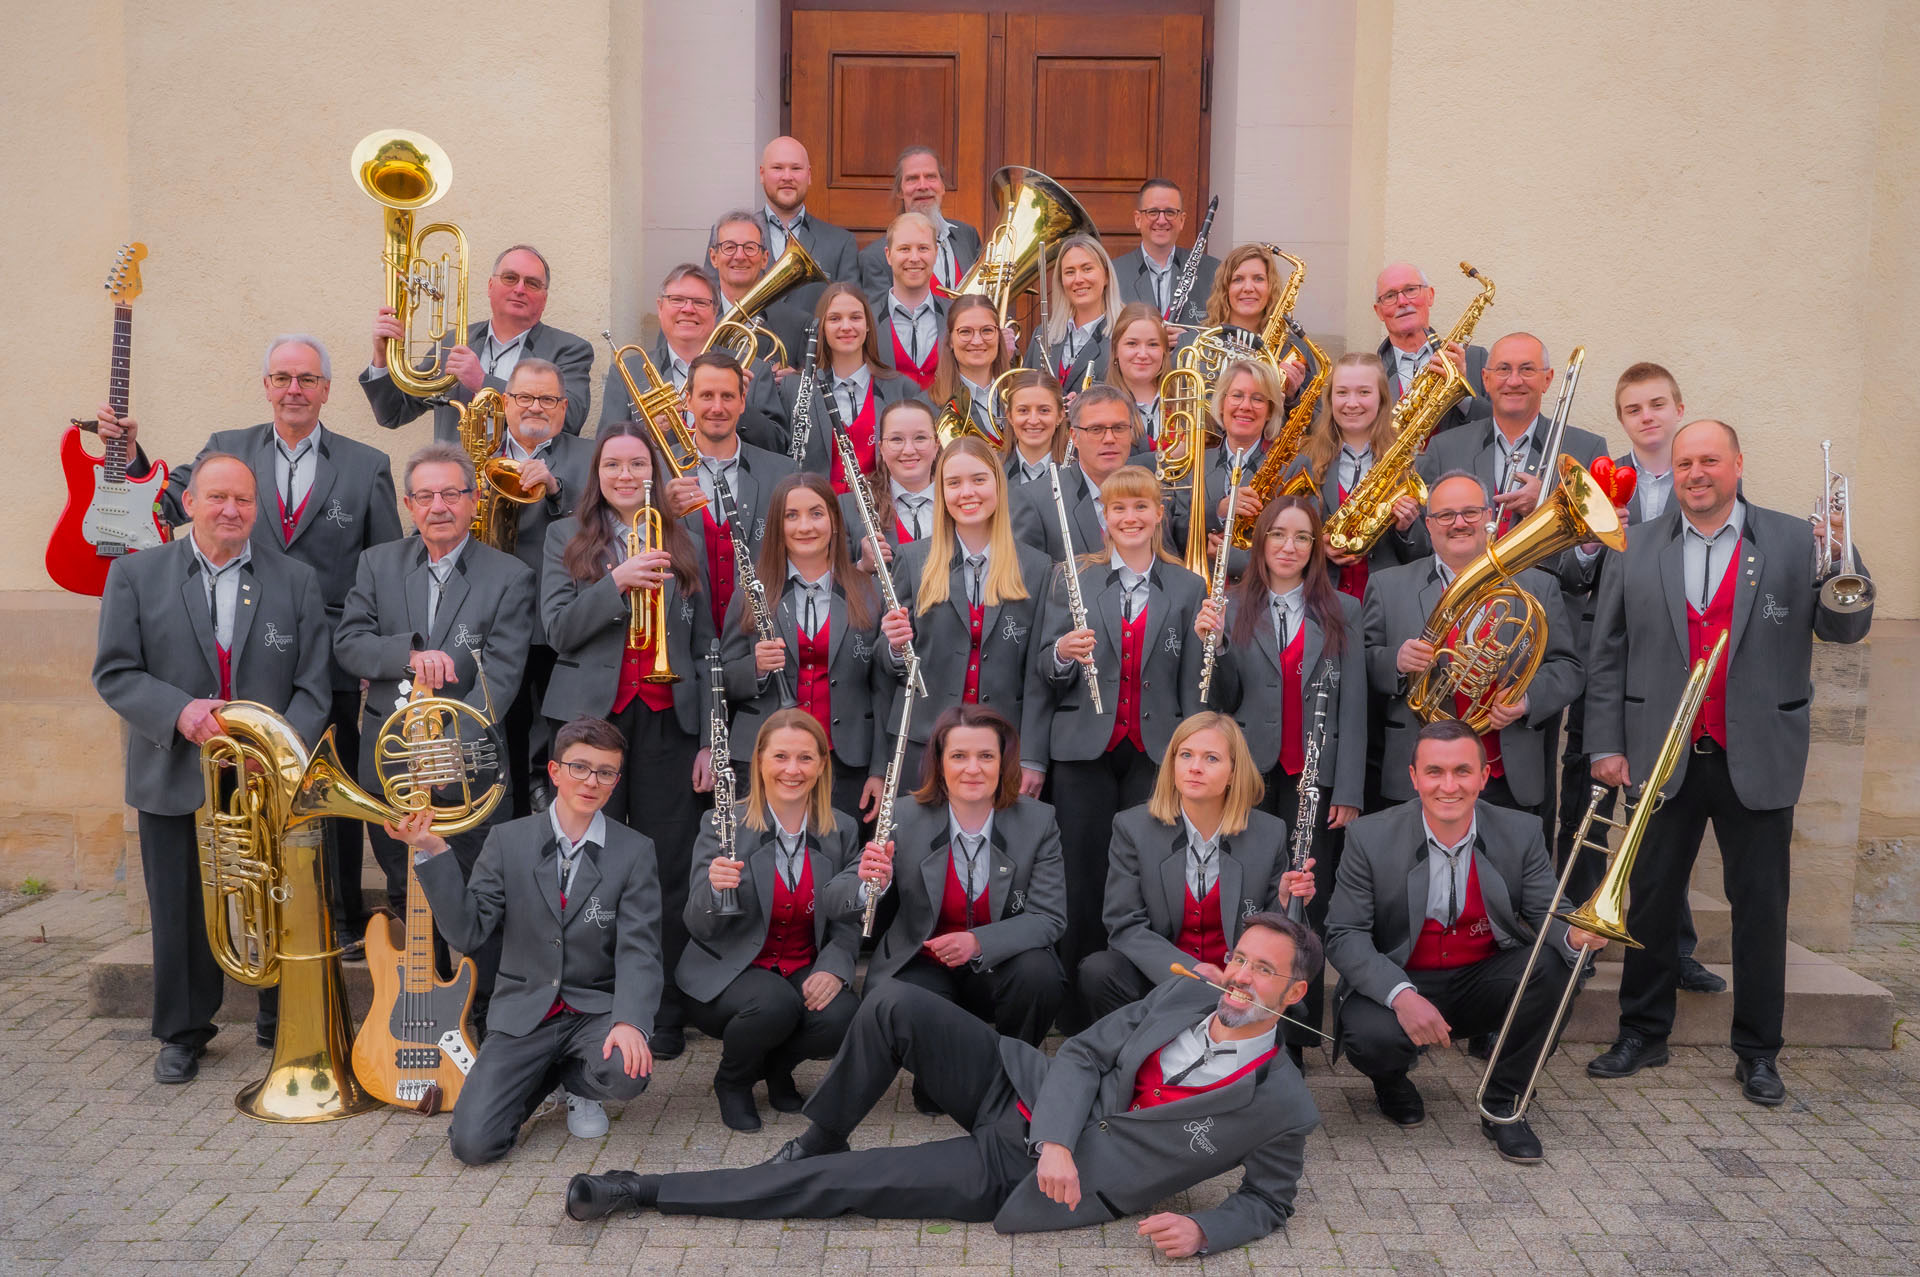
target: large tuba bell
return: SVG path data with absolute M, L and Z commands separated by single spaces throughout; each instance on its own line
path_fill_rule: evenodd
M 1478 734 L 1489 729 L 1493 704 L 1514 701 L 1524 692 L 1544 656 L 1548 625 L 1540 603 L 1514 581 L 1518 573 L 1580 543 L 1598 541 L 1615 550 L 1625 549 L 1625 533 L 1609 494 L 1603 493 L 1574 458 L 1562 456 L 1559 461 L 1560 483 L 1544 502 L 1455 576 L 1430 614 L 1421 638 L 1436 649 L 1432 662 L 1409 687 L 1406 703 L 1425 721 L 1457 716 Z M 1456 713 L 1456 695 L 1467 698 L 1466 712 Z
M 753 287 L 734 304 L 709 337 L 704 350 L 725 349 L 744 367 L 750 367 L 760 356 L 760 344 L 763 338 L 769 345 L 768 357 L 775 367 L 791 367 L 790 355 L 783 343 L 759 315 L 781 297 L 804 284 L 826 282 L 828 277 L 812 258 L 798 238 L 790 236 L 787 248 Z
M 463 232 L 453 223 L 437 222 L 414 230 L 413 211 L 431 205 L 446 194 L 452 182 L 452 164 L 446 152 L 425 135 L 399 130 L 381 130 L 364 137 L 355 147 L 349 160 L 352 177 L 363 191 L 386 208 L 384 264 L 387 283 L 386 301 L 400 324 L 404 336 L 387 340 L 388 372 L 397 388 L 418 398 L 444 395 L 457 380 L 446 368 L 445 338 L 458 345 L 466 340 L 467 320 L 468 246 Z M 439 234 L 451 241 L 436 254 L 427 251 L 428 241 Z
M 268 1075 L 240 1090 L 234 1101 L 240 1112 L 266 1121 L 313 1122 L 352 1116 L 380 1105 L 360 1087 L 351 1070 L 349 1015 L 338 949 L 333 937 L 320 819 L 393 820 L 401 814 L 367 795 L 344 773 L 329 729 L 310 756 L 287 719 L 257 702 L 233 701 L 214 711 L 222 730 L 202 745 L 201 762 L 206 795 L 197 816 L 205 924 L 214 961 L 234 980 L 252 987 L 280 986 L 280 1019 Z
M 955 289 L 953 295 L 982 294 L 992 300 L 1002 324 L 1007 323 L 1015 298 L 1040 277 L 1042 247 L 1053 248 L 1074 234 L 1099 235 L 1092 218 L 1061 184 L 1034 169 L 1011 164 L 998 170 L 992 178 L 993 201 L 1004 210 L 1002 220 L 984 241 L 980 257 Z

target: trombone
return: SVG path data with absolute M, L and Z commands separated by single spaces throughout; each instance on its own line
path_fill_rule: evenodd
M 1841 613 L 1854 613 L 1872 606 L 1876 594 L 1872 580 L 1857 570 L 1851 533 L 1848 477 L 1834 474 L 1831 467 L 1831 440 L 1823 440 L 1822 447 L 1825 478 L 1812 520 L 1815 540 L 1815 577 L 1820 583 L 1820 602 L 1830 610 Z M 1836 561 L 1831 546 L 1831 516 L 1837 512 L 1842 519 L 1842 552 Z
M 681 678 L 671 667 L 667 649 L 667 608 L 664 581 L 659 587 L 632 590 L 629 597 L 630 607 L 626 646 L 634 650 L 653 649 L 652 663 L 641 674 L 643 683 L 676 684 Z M 626 535 L 626 554 L 629 559 L 666 546 L 661 512 L 651 501 L 652 481 L 643 482 L 643 500 L 641 508 L 636 511 Z
M 684 400 L 668 380 L 663 378 L 643 348 L 636 344 L 616 345 L 609 330 L 602 329 L 603 337 L 613 349 L 613 363 L 628 391 L 634 416 L 646 425 L 667 467 L 676 479 L 698 472 L 698 451 L 688 427 Z M 626 363 L 629 352 L 638 357 L 650 387 L 643 393 Z M 689 511 L 703 508 L 709 503 L 704 499 L 689 507 Z
M 1662 792 L 1688 748 L 1712 675 L 1726 652 L 1730 635 L 1723 630 L 1710 654 L 1695 663 L 1653 769 L 1643 783 L 1639 801 L 1628 800 L 1629 813 L 1624 823 L 1597 814 L 1608 790 L 1596 784 L 1552 898 L 1561 901 L 1581 852 L 1595 850 L 1607 858 L 1606 876 L 1585 904 L 1573 912 L 1554 910 L 1551 915 L 1582 931 L 1640 949 L 1626 928 L 1627 890 L 1631 871 L 1653 815 L 1662 804 Z M 1523 1092 L 1513 1101 L 1511 1114 L 1496 1114 L 1487 1109 L 1487 1091 L 1550 931 L 1543 921 L 1492 1049 L 1474 1099 L 1481 1118 L 1496 1125 L 1510 1125 L 1522 1121 L 1564 1024 L 1585 967 L 1585 952 L 1573 963 L 1547 1035 Z M 1620 847 L 1614 851 L 1589 836 L 1595 822 L 1624 831 Z
M 449 222 L 437 222 L 415 229 L 412 212 L 440 200 L 452 186 L 452 164 L 445 151 L 425 135 L 399 130 L 379 130 L 360 140 L 350 156 L 350 172 L 358 187 L 386 209 L 383 260 L 387 283 L 386 304 L 393 310 L 404 335 L 385 341 L 389 377 L 402 392 L 420 398 L 440 397 L 452 389 L 458 379 L 446 368 L 446 346 L 467 340 L 469 247 L 461 228 Z M 450 242 L 436 253 L 428 253 L 428 241 L 443 234 Z M 428 352 L 417 362 L 411 353 L 417 346 Z

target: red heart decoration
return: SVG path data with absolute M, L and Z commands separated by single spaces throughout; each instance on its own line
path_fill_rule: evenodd
M 1589 466 L 1590 473 L 1602 492 L 1611 497 L 1613 493 L 1614 463 L 1611 457 L 1603 454 L 1595 458 Z
M 1612 492 L 1616 506 L 1624 506 L 1628 504 L 1637 487 L 1637 472 L 1632 466 L 1619 466 L 1614 470 Z

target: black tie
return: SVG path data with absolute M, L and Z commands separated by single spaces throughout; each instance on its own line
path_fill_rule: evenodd
M 980 606 L 982 601 L 985 554 L 967 555 L 966 562 L 970 571 L 970 602 L 972 606 Z
M 920 361 L 917 338 L 917 327 L 913 315 L 905 308 L 896 304 L 894 308 L 897 331 L 903 322 L 906 339 L 905 344 L 909 360 L 917 365 Z
M 1237 1047 L 1232 1045 L 1217 1046 L 1209 1043 L 1203 1047 L 1200 1057 L 1165 1080 L 1163 1085 L 1170 1087 L 1178 1085 L 1193 1073 L 1219 1056 L 1237 1054 Z

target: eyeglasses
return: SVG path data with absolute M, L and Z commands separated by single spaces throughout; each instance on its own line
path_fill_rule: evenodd
M 1131 435 L 1131 427 L 1126 424 L 1113 424 L 1111 425 L 1074 425 L 1073 430 L 1093 438 L 1116 438 Z
M 1283 974 L 1264 961 L 1256 962 L 1237 952 L 1228 957 L 1223 968 L 1229 971 L 1237 967 L 1244 967 L 1250 970 L 1256 978 L 1271 980 L 1279 977 Z
M 1486 518 L 1490 508 L 1485 506 L 1438 511 L 1429 511 L 1425 517 L 1432 523 L 1443 525 L 1463 522 L 1469 524 L 1477 524 Z
M 422 490 L 407 492 L 407 499 L 414 504 L 422 506 L 431 506 L 436 499 L 450 506 L 475 490 L 471 486 L 438 490 Z
M 720 256 L 729 257 L 740 255 L 753 256 L 763 252 L 763 247 L 758 241 L 742 241 L 726 240 L 717 242 L 713 247 Z
M 551 410 L 566 402 L 565 397 L 558 395 L 539 395 L 528 393 L 510 393 L 505 396 L 524 410 L 538 405 L 542 409 Z
M 493 278 L 509 289 L 523 287 L 530 292 L 543 292 L 547 287 L 547 283 L 543 278 L 532 276 L 524 276 L 512 271 L 503 271 L 495 274 Z
M 1150 222 L 1159 221 L 1166 221 L 1170 222 L 1184 216 L 1184 210 L 1179 208 L 1156 207 L 1138 210 L 1139 215 Z
M 1376 302 L 1383 305 L 1391 305 L 1403 299 L 1411 301 L 1416 299 L 1431 286 L 1426 284 L 1412 284 L 1400 288 L 1386 291 L 1377 295 Z
M 621 779 L 622 771 L 618 768 L 611 767 L 595 768 L 582 760 L 569 760 L 560 764 L 574 780 L 583 783 L 591 778 L 605 786 L 613 786 Z
M 1503 363 L 1486 368 L 1486 374 L 1498 380 L 1505 380 L 1517 375 L 1524 380 L 1531 380 L 1539 376 L 1543 370 L 1540 366 L 1528 362 L 1517 366 Z
M 302 390 L 312 390 L 325 383 L 328 379 L 318 374 L 302 374 L 296 375 L 283 372 L 276 372 L 267 375 L 266 380 L 268 385 L 275 389 L 284 390 L 297 381 Z
M 659 300 L 670 308 L 677 309 L 707 310 L 713 307 L 714 303 L 710 298 L 668 294 L 662 294 Z
M 1291 532 L 1275 529 L 1268 532 L 1266 540 L 1271 544 L 1294 545 L 1309 549 L 1316 543 L 1310 532 Z

